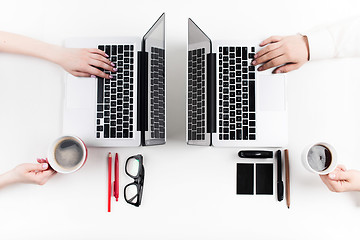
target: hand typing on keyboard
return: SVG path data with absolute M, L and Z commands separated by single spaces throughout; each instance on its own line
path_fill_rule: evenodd
M 309 48 L 307 38 L 306 36 L 298 35 L 288 36 L 283 37 L 279 36 L 273 36 L 266 39 L 259 45 L 264 48 L 259 51 L 255 56 L 255 58 L 252 64 L 255 65 L 264 64 L 258 68 L 259 71 L 263 71 L 273 67 L 277 67 L 272 73 L 285 73 L 299 68 L 305 63 L 309 60 Z
M 109 60 L 105 52 L 98 49 L 86 49 L 66 48 L 50 44 L 34 39 L 16 34 L 0 31 L 0 52 L 6 52 L 8 53 L 21 54 L 41 58 L 55 63 L 61 66 L 72 75 L 80 77 L 98 76 L 104 78 L 110 78 L 110 75 L 98 70 L 101 69 L 105 69 L 112 72 L 116 71 L 115 65 Z
M 85 77 L 96 76 L 109 79 L 110 75 L 103 72 L 98 69 L 99 68 L 114 72 L 116 71 L 115 65 L 108 59 L 106 53 L 98 49 L 85 49 L 67 48 L 63 48 L 59 54 L 59 58 L 58 63 L 61 66 L 67 71 L 73 75 L 79 77 Z

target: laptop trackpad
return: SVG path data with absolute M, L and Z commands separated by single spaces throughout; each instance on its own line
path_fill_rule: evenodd
M 273 75 L 262 75 L 258 80 L 258 93 L 259 105 L 260 111 L 285 111 L 285 75 Z
M 95 82 L 96 78 L 79 78 L 71 76 L 68 76 L 66 84 L 66 106 L 69 108 L 78 108 L 82 109 L 87 108 L 92 108 L 94 103 Z

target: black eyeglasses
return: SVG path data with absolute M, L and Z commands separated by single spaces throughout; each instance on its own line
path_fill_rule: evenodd
M 125 171 L 128 176 L 134 179 L 134 182 L 131 183 L 125 186 L 124 191 L 124 197 L 127 203 L 131 204 L 135 206 L 140 206 L 142 197 L 145 171 L 143 164 L 143 157 L 141 154 L 137 154 L 139 155 L 132 156 L 127 159 L 125 166 Z

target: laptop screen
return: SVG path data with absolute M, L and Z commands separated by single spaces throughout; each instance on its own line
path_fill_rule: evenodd
M 159 18 L 143 37 L 144 42 L 143 46 L 144 50 L 149 49 L 151 46 L 160 48 L 165 49 L 165 13 L 163 13 Z
M 147 122 L 145 130 L 142 137 L 145 145 L 164 144 L 165 142 L 165 69 L 165 14 L 162 14 L 160 17 L 144 36 L 143 39 L 142 50 L 148 56 L 147 65 L 147 117 L 145 121 Z
M 209 37 L 190 19 L 188 19 L 188 44 L 191 45 L 203 43 L 202 45 L 210 51 L 211 45 L 211 41 Z
M 210 135 L 207 131 L 207 122 L 208 118 L 207 113 L 207 70 L 207 56 L 211 51 L 211 41 L 203 31 L 190 19 L 188 21 L 188 66 L 187 97 L 187 140 L 189 144 L 205 145 L 209 145 L 211 140 Z

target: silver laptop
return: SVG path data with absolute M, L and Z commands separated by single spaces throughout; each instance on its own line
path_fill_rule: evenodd
M 165 144 L 166 140 L 165 125 L 166 120 L 165 113 L 165 79 L 165 15 L 163 13 L 142 39 L 137 37 L 95 38 L 84 38 L 70 39 L 65 42 L 66 47 L 77 48 L 98 48 L 106 52 L 119 70 L 115 73 L 104 71 L 112 75 L 112 79 L 96 78 L 80 78 L 67 74 L 66 78 L 63 129 L 63 133 L 79 136 L 88 146 L 111 147 Z
M 286 80 L 284 74 L 272 74 L 268 71 L 259 73 L 251 63 L 258 48 L 258 43 L 254 42 L 234 41 L 213 41 L 189 18 L 188 23 L 188 57 L 187 90 L 187 127 L 186 136 L 188 144 L 241 147 L 282 147 L 287 145 L 288 139 L 287 109 L 286 96 Z

